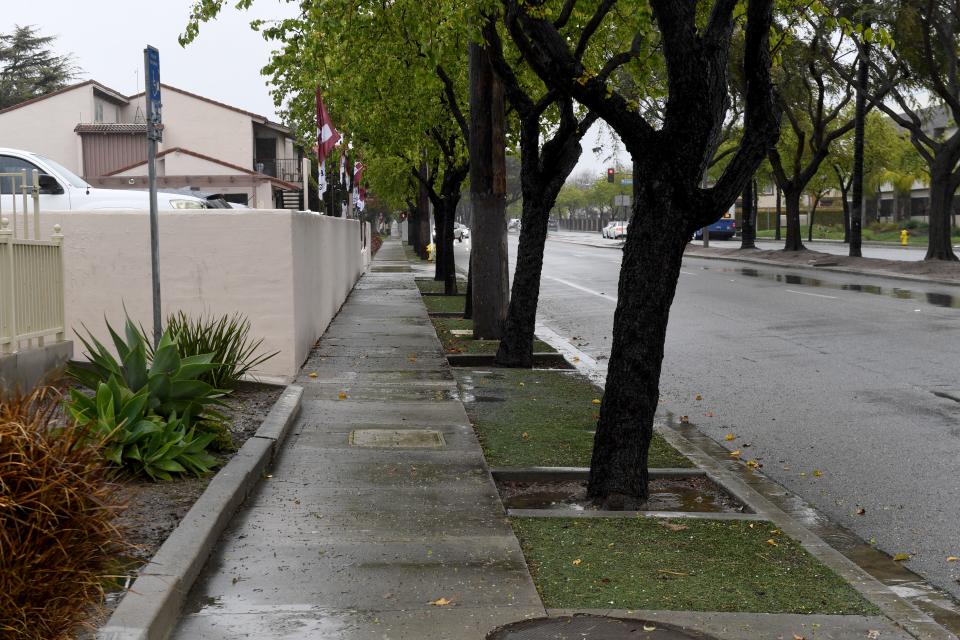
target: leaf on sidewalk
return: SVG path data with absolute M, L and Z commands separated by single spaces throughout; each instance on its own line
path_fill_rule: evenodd
M 815 469 L 812 474 L 815 477 L 822 477 L 823 473 L 819 470 Z
M 728 454 L 732 457 L 738 457 L 741 455 L 741 451 L 742 450 L 739 449 L 732 451 Z
M 960 557 L 956 556 L 948 556 L 946 560 L 948 561 L 946 562 L 955 562 L 960 561 Z
M 701 401 L 702 399 L 702 398 L 701 394 L 697 394 L 695 397 L 696 402 L 697 401 Z
M 591 400 L 592 404 L 598 405 L 601 404 L 601 400 L 597 398 L 595 398 Z
M 777 542 L 773 539 L 771 538 L 766 541 L 767 544 L 773 546 L 779 546 Z
M 646 622 L 643 626 L 643 630 L 647 632 L 651 632 L 656 630 L 656 626 L 652 624 L 646 624 Z
M 346 393 L 341 391 L 338 395 L 338 399 L 343 400 L 348 398 L 346 397 L 348 397 Z
M 453 601 L 445 597 L 442 597 L 428 603 L 429 604 L 435 606 L 447 606 L 453 604 Z
M 870 640 L 875 640 L 879 638 L 880 638 L 881 632 L 878 630 L 868 630 L 867 636 L 866 637 Z
M 725 441 L 731 441 L 735 440 L 735 435 L 732 433 L 728 433 L 724 436 Z
M 909 553 L 901 553 L 894 554 L 893 560 L 899 562 L 907 561 L 910 560 L 911 556 Z
M 310 378 L 317 378 L 318 376 L 317 372 L 312 372 L 308 374 Z

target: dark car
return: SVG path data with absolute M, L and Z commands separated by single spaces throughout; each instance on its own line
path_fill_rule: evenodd
M 559 229 L 559 225 L 557 220 L 551 217 L 548 221 L 547 227 L 549 231 L 556 231 Z
M 736 233 L 736 223 L 732 212 L 726 212 L 723 217 L 714 223 L 708 226 L 710 238 L 719 240 L 728 239 L 732 239 Z M 698 229 L 694 234 L 694 240 L 700 240 L 703 236 L 703 229 Z

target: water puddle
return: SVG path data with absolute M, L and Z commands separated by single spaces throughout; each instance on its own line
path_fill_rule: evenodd
M 704 477 L 683 478 L 657 478 L 650 481 L 650 497 L 644 510 L 655 511 L 670 511 L 704 513 L 735 513 L 744 512 L 743 506 Z M 497 484 L 505 507 L 509 509 L 559 509 L 574 512 L 587 512 L 600 510 L 586 497 L 586 483 L 581 481 L 532 482 L 500 480 Z
M 812 277 L 793 274 L 782 274 L 766 272 L 754 268 L 700 267 L 704 270 L 726 273 L 736 273 L 743 276 L 761 279 L 784 284 L 845 291 L 852 291 L 903 300 L 913 300 L 933 306 L 944 308 L 960 308 L 960 296 L 955 296 L 943 293 L 918 291 L 896 287 L 887 287 L 865 284 L 832 282 Z

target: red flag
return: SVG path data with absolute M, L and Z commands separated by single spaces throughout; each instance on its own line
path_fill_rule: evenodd
M 318 142 L 317 150 L 318 160 L 322 163 L 341 138 L 340 134 L 334 127 L 331 121 L 320 92 L 319 86 L 316 92 L 316 118 Z
M 359 184 L 361 181 L 362 175 L 365 169 L 365 165 L 361 162 L 357 161 L 354 168 L 354 184 Z

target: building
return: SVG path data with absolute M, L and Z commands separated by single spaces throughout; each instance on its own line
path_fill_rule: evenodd
M 168 85 L 162 85 L 163 140 L 158 149 L 157 172 L 159 188 L 222 194 L 227 200 L 258 208 L 280 208 L 285 204 L 298 209 L 302 184 L 301 170 L 303 154 L 288 128 L 262 116 Z M 13 106 L 0 111 L 0 146 L 29 150 L 51 158 L 97 187 L 147 189 L 145 102 L 143 92 L 128 97 L 91 79 Z

